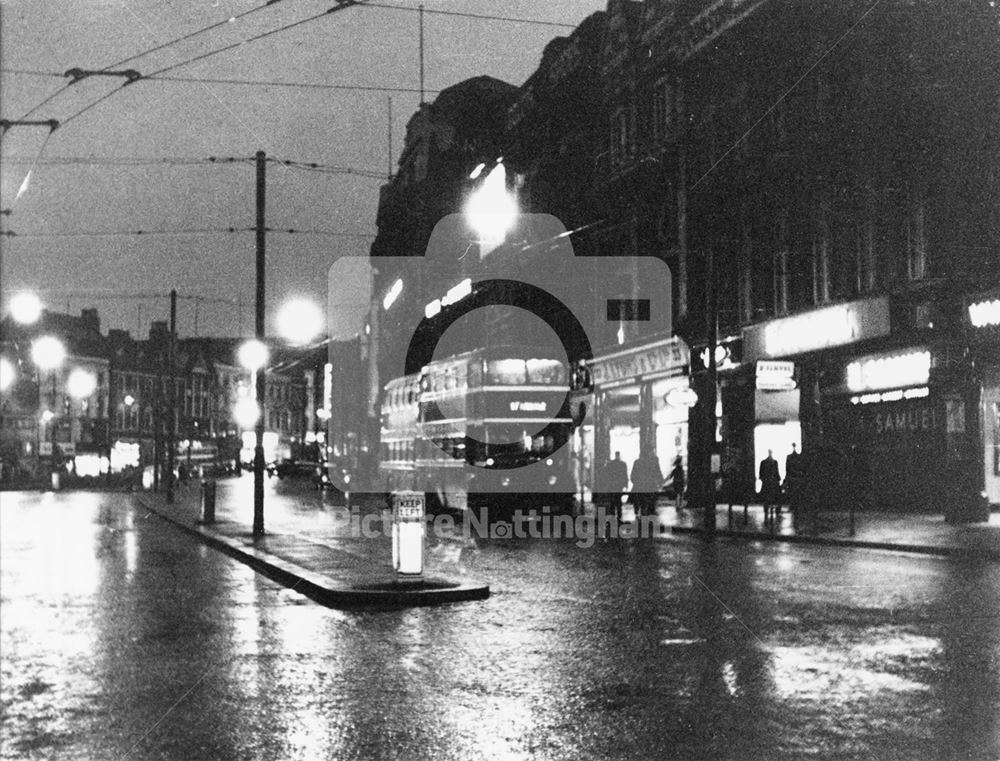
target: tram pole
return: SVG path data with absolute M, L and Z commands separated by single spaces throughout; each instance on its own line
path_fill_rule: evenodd
M 256 283 L 255 338 L 263 344 L 265 338 L 265 244 L 266 238 L 265 215 L 265 185 L 266 155 L 264 151 L 257 151 L 256 156 Z M 258 408 L 258 415 L 255 427 L 255 444 L 253 465 L 254 477 L 254 508 L 252 532 L 253 537 L 258 538 L 264 535 L 264 495 L 263 491 L 264 461 L 263 439 L 265 422 L 264 408 L 266 387 L 265 382 L 265 367 L 260 367 L 256 373 L 256 396 Z

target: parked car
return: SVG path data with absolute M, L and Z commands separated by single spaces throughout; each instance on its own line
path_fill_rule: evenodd
M 285 459 L 268 464 L 267 469 L 268 475 L 272 477 L 276 476 L 280 479 L 287 478 L 305 477 L 318 479 L 321 475 L 322 467 L 320 463 L 304 461 L 297 461 L 293 459 Z

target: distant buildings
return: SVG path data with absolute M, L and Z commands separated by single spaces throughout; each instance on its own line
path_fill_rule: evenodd
M 12 377 L 0 400 L 0 453 L 4 483 L 40 480 L 52 467 L 80 477 L 144 468 L 148 482 L 166 461 L 169 442 L 174 441 L 176 467 L 196 474 L 207 469 L 232 469 L 250 458 L 236 411 L 240 399 L 253 395 L 249 371 L 239 366 L 235 354 L 243 339 L 178 338 L 173 373 L 168 360 L 169 332 L 165 322 L 153 322 L 147 339 L 137 340 L 121 329 L 102 334 L 96 309 L 84 309 L 80 317 L 44 311 L 38 323 L 26 327 L 4 319 L 0 354 Z M 291 456 L 320 459 L 325 435 L 316 411 L 328 404 L 321 398 L 327 347 L 303 351 L 275 346 L 267 376 L 265 447 L 268 460 Z M 52 336 L 64 347 L 65 355 L 54 368 L 38 367 L 31 348 L 40 336 Z

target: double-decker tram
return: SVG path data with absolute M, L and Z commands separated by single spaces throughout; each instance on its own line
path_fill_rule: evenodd
M 574 490 L 567 443 L 571 430 L 567 399 L 569 388 L 566 361 L 523 347 L 490 347 L 436 360 L 424 367 L 420 375 L 396 379 L 387 384 L 382 419 L 382 470 L 387 486 L 406 485 L 426 492 L 429 509 L 461 511 L 480 508 L 534 510 L 547 505 L 555 511 L 567 511 L 573 506 Z M 413 394 L 415 378 L 420 386 Z
M 381 446 L 380 469 L 386 491 L 415 490 L 417 485 L 415 478 L 415 443 L 417 438 L 418 400 L 420 385 L 420 375 L 414 374 L 392 380 L 386 385 L 381 406 L 381 427 L 380 436 Z

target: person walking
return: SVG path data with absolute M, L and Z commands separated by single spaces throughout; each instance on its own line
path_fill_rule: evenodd
M 773 456 L 773 452 L 769 449 L 766 458 L 760 462 L 758 477 L 761 482 L 761 497 L 763 504 L 765 524 L 772 522 L 779 507 L 780 497 L 780 487 L 781 481 L 777 463 Z
M 633 464 L 631 475 L 632 488 L 637 520 L 644 514 L 652 514 L 663 478 L 658 459 L 655 454 L 644 448 L 637 459 Z
M 599 478 L 600 495 L 598 504 L 620 519 L 621 514 L 622 494 L 628 485 L 628 467 L 621 459 L 621 451 L 616 451 L 613 458 L 605 463 Z
M 793 442 L 791 453 L 786 457 L 785 466 L 785 478 L 784 485 L 786 494 L 788 498 L 789 508 L 792 518 L 793 526 L 797 519 L 801 499 L 804 474 L 804 467 L 801 454 L 797 450 L 797 445 Z

